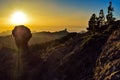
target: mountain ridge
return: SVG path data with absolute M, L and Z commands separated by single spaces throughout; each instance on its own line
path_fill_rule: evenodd
M 40 32 L 32 33 L 32 37 L 29 43 L 29 45 L 33 45 L 43 43 L 48 42 L 52 40 L 58 39 L 65 36 L 69 33 L 67 30 L 60 30 L 62 31 L 54 32 Z M 15 44 L 14 37 L 11 35 L 7 35 L 5 36 L 0 36 L 0 42 L 1 46 L 6 47 L 12 48 L 13 49 L 17 49 Z

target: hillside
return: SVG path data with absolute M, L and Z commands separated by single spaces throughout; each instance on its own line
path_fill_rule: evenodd
M 96 33 L 94 34 L 90 32 L 88 32 L 81 34 L 76 34 L 72 33 L 65 37 L 72 36 L 67 39 L 67 40 L 63 38 L 57 41 L 56 41 L 49 43 L 44 44 L 41 46 L 39 45 L 34 46 L 31 50 L 37 48 L 35 53 L 40 53 L 39 55 L 43 62 L 43 63 L 39 65 L 39 64 L 30 72 L 29 73 L 31 80 L 37 79 L 48 80 L 95 80 L 102 80 L 98 78 L 103 75 L 101 74 L 96 76 L 93 76 L 100 72 L 97 71 L 96 70 L 99 66 L 100 65 L 96 66 L 96 64 L 99 64 L 95 62 L 100 59 L 99 58 L 102 53 L 103 48 L 105 44 L 109 41 L 109 36 L 113 35 L 113 33 L 116 29 L 120 28 L 120 22 L 118 21 L 117 21 L 113 23 L 102 27 L 106 27 L 106 29 L 101 33 Z M 46 47 L 41 50 L 41 48 L 42 46 Z M 101 68 L 104 64 L 101 64 Z M 74 34 L 74 36 L 70 35 L 73 34 Z M 103 71 L 105 70 L 102 67 Z M 49 46 L 45 46 L 45 45 L 49 44 L 47 45 Z M 117 31 L 118 33 L 120 32 L 118 31 Z M 118 51 L 120 50 L 115 50 Z M 107 50 L 109 50 L 108 48 Z M 102 74 L 102 70 L 101 72 Z M 118 46 L 119 48 L 119 45 Z M 114 51 L 114 48 L 113 49 Z
M 30 46 L 27 54 L 23 54 L 21 58 L 24 61 L 22 62 L 25 67 L 24 72 L 21 77 L 21 80 L 118 80 L 120 79 L 119 75 L 120 77 L 119 70 L 120 72 L 119 66 L 119 62 L 120 62 L 119 58 L 120 48 L 119 50 L 120 44 L 119 46 L 120 40 L 120 21 L 115 21 L 107 25 L 102 26 L 101 29 L 105 28 L 102 32 L 98 32 L 94 33 L 90 31 L 89 31 L 85 33 L 70 33 L 67 35 L 59 39 L 53 40 L 52 41 L 40 44 L 32 45 Z M 1 64 L 1 66 L 8 65 L 4 70 L 3 67 L 0 67 L 0 73 L 1 75 L 3 71 L 4 73 L 4 74 L 0 76 L 0 79 L 5 80 L 14 80 L 15 79 L 15 75 L 11 74 L 11 75 L 9 74 L 15 72 L 15 67 L 13 67 L 15 64 L 14 60 L 15 61 L 17 56 L 13 53 L 18 53 L 17 51 L 9 49 L 10 48 L 1 48 L 0 50 L 1 60 L 0 58 Z M 4 60 L 4 63 L 2 63 L 2 60 Z M 6 56 L 4 57 L 1 56 Z
M 107 69 L 105 67 L 105 69 L 101 67 L 105 64 L 102 64 L 96 63 L 97 60 L 99 60 L 99 57 L 102 53 L 105 48 L 104 47 L 109 40 L 110 40 L 109 36 L 111 36 L 115 34 L 113 33 L 116 29 L 120 28 L 120 22 L 118 21 L 117 21 L 113 23 L 102 27 L 106 27 L 106 28 L 102 33 L 98 33 L 94 34 L 90 32 L 85 33 L 81 34 L 77 34 L 72 37 L 63 43 L 61 43 L 58 45 L 50 47 L 48 45 L 48 48 L 43 51 L 39 52 L 42 54 L 40 56 L 44 63 L 43 65 L 38 65 L 41 67 L 38 67 L 32 70 L 32 73 L 30 73 L 31 77 L 29 78 L 34 79 L 51 80 L 95 80 L 103 80 L 107 78 L 102 79 L 98 77 L 102 76 L 103 75 L 104 77 L 108 77 L 102 74 L 106 74 L 104 73 L 106 72 L 102 72 Z M 100 72 L 101 68 L 104 70 L 98 75 L 96 76 L 93 75 Z M 119 54 L 119 50 L 118 49 L 112 48 L 113 53 L 114 52 L 113 50 L 117 51 Z M 119 42 L 118 45 L 115 46 L 118 48 L 119 48 Z M 115 78 L 113 79 L 109 79 L 112 80 L 118 80 Z M 97 71 L 94 69 L 97 69 L 98 68 L 99 70 Z M 112 49 L 108 47 L 108 49 L 106 50 Z M 120 31 L 117 31 L 117 35 L 119 32 Z M 100 65 L 101 65 L 100 69 L 99 68 L 99 65 Z M 41 74 L 41 77 L 38 75 L 39 74 Z M 105 57 L 105 59 L 110 59 Z M 114 73 L 116 73 L 120 70 L 116 70 L 118 71 Z M 119 57 L 115 55 L 116 57 L 113 58 Z M 96 64 L 100 64 L 98 65 L 97 67 Z M 37 70 L 42 69 L 39 71 Z M 113 39 L 115 37 L 114 35 Z M 105 53 L 102 54 L 105 55 Z M 112 72 L 111 75 L 113 75 Z M 115 66 L 117 67 L 116 64 Z M 119 39 L 118 37 L 117 39 Z M 112 56 L 114 56 L 113 54 Z M 35 72 L 36 74 L 34 74 Z M 47 75 L 47 79 L 46 77 Z M 106 73 L 107 74 L 107 71 Z M 39 76 L 36 76 L 37 75 Z
M 16 55 L 16 53 L 15 55 L 16 51 L 8 48 L 3 47 L 1 48 L 0 49 L 0 80 L 12 80 L 15 73 L 15 69 L 16 65 L 15 66 L 16 62 L 16 57 L 15 59 Z

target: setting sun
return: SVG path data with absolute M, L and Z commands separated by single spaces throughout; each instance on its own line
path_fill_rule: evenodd
M 11 23 L 15 25 L 21 25 L 26 24 L 28 20 L 25 13 L 21 12 L 17 12 L 13 13 L 10 19 Z

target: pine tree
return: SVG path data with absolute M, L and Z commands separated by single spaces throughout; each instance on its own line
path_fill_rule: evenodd
M 110 22 L 115 20 L 115 18 L 113 18 L 113 14 L 114 8 L 112 6 L 112 2 L 110 2 L 109 5 L 108 10 L 108 14 L 106 15 L 107 21 L 109 24 Z
M 89 21 L 89 26 L 88 30 L 95 32 L 96 31 L 97 23 L 97 19 L 96 14 L 92 14 L 92 15 Z
M 104 12 L 103 10 L 100 10 L 98 21 L 98 27 L 102 27 L 100 26 L 105 25 L 105 21 Z

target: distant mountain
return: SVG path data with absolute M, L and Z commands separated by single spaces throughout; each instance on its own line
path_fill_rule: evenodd
M 2 32 L 1 31 L 0 36 L 6 36 L 11 35 L 11 31 L 9 30 L 7 31 Z
M 69 32 L 66 30 L 61 30 L 63 31 L 53 32 L 40 32 L 32 33 L 32 37 L 29 42 L 29 45 L 31 45 L 43 43 L 47 42 L 52 40 L 59 39 L 62 37 L 66 36 Z M 12 49 L 16 48 L 15 41 L 14 42 L 14 37 L 10 35 L 4 36 L 3 37 L 3 32 L 2 34 L 1 32 L 2 36 L 0 36 L 0 45 L 5 47 L 12 48 Z M 11 33 L 9 30 L 10 34 L 11 34 Z M 7 33 L 6 31 L 5 33 Z

